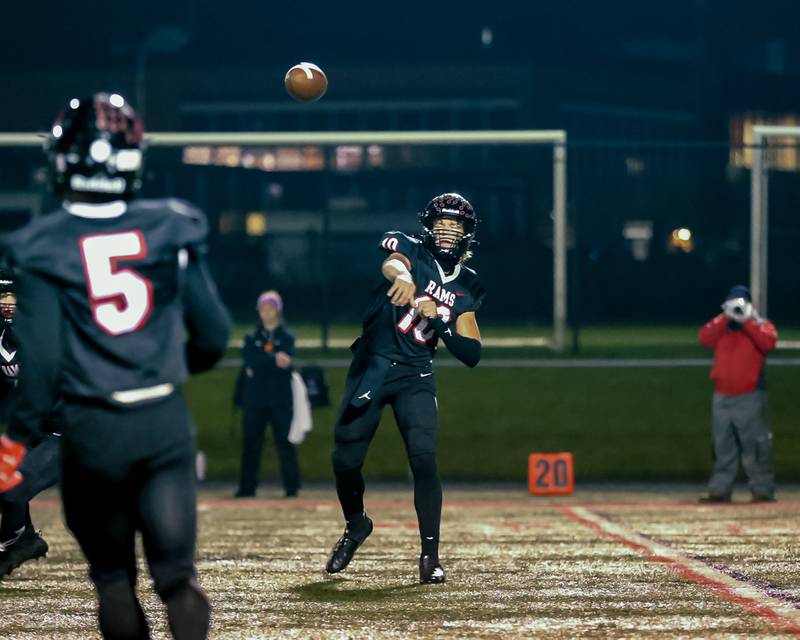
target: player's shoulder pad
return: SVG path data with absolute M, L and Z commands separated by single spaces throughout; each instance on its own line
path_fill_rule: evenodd
M 187 246 L 204 243 L 208 232 L 208 223 L 205 215 L 202 211 L 185 200 L 174 198 L 166 198 L 164 199 L 150 199 L 136 200 L 134 206 L 141 211 L 152 212 L 165 217 L 167 222 L 173 230 L 173 236 L 179 246 Z
M 23 227 L 4 234 L 0 238 L 0 251 L 7 266 L 37 271 L 46 270 L 51 263 L 54 249 L 53 242 L 63 237 L 60 226 L 70 221 L 70 215 L 62 207 L 51 213 L 36 218 Z
M 383 234 L 379 247 L 387 253 L 399 253 L 411 257 L 412 254 L 421 243 L 419 239 L 405 234 L 399 231 L 389 231 Z
M 461 267 L 461 277 L 464 285 L 478 304 L 482 302 L 486 294 L 486 289 L 476 272 L 472 269 L 462 264 Z

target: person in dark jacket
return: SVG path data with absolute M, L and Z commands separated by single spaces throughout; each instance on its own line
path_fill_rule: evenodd
M 292 361 L 295 350 L 295 339 L 283 324 L 283 302 L 278 292 L 271 290 L 260 294 L 256 306 L 261 322 L 255 329 L 245 337 L 242 353 L 243 365 L 238 378 L 234 401 L 242 410 L 244 436 L 239 487 L 235 497 L 254 497 L 259 479 L 259 469 L 266 425 L 271 423 L 280 465 L 282 482 L 286 497 L 297 497 L 300 486 L 300 475 L 295 446 L 288 439 L 293 413 L 292 389 L 291 385 Z
M 729 292 L 722 306 L 723 312 L 701 327 L 699 338 L 702 344 L 714 350 L 714 364 L 710 376 L 715 386 L 712 407 L 712 418 L 714 469 L 709 484 L 709 494 L 699 500 L 708 503 L 730 503 L 732 487 L 738 471 L 739 458 L 748 477 L 753 502 L 774 502 L 774 479 L 772 467 L 772 437 L 766 419 L 766 397 L 765 370 L 766 354 L 774 348 L 777 340 L 777 332 L 773 323 L 760 317 L 752 303 L 749 288 L 735 285 Z

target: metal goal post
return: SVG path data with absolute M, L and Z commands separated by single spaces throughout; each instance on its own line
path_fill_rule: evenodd
M 172 147 L 193 145 L 216 146 L 253 145 L 406 145 L 553 145 L 553 336 L 546 342 L 556 351 L 564 350 L 567 315 L 567 277 L 566 145 L 567 137 L 565 130 L 475 130 L 470 131 L 353 131 L 331 132 L 150 132 L 146 134 L 147 145 L 155 147 L 162 146 Z M 30 133 L 0 133 L 0 147 L 21 147 L 42 145 L 46 134 Z

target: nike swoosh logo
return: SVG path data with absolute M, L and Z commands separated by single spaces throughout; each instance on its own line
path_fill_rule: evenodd
M 364 399 L 371 400 L 370 396 L 371 390 L 368 390 L 367 392 L 359 396 L 358 395 L 358 399 Z
M 429 372 L 431 373 L 422 373 L 421 372 L 420 377 L 427 377 L 433 375 L 433 372 Z

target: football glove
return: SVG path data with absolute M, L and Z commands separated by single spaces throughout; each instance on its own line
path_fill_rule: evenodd
M 26 454 L 27 450 L 24 445 L 13 440 L 5 435 L 0 436 L 0 493 L 6 492 L 17 486 L 24 480 L 19 468 Z

